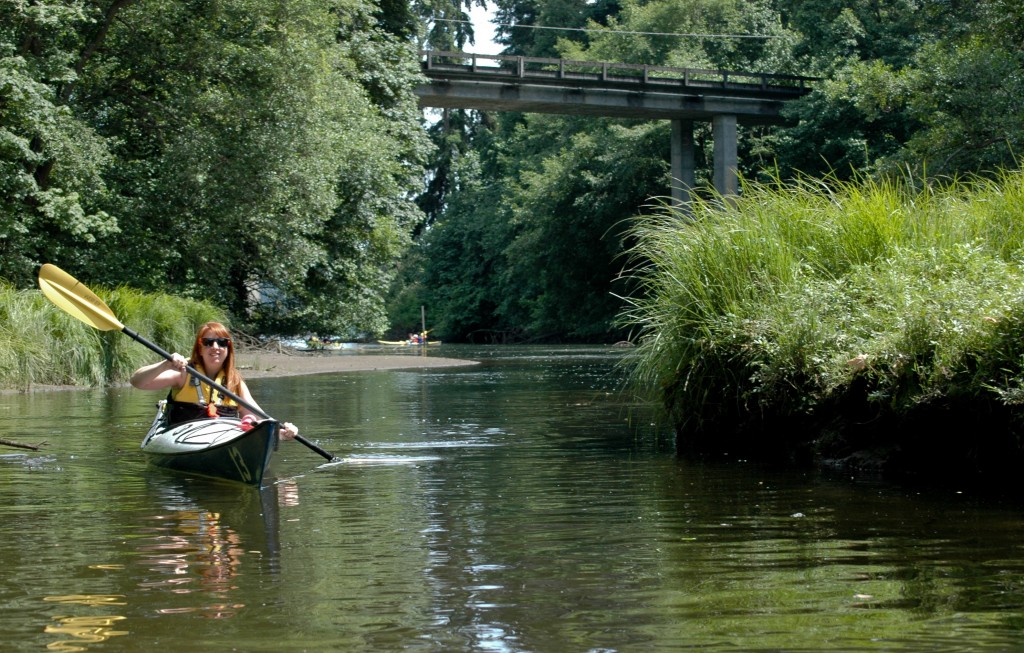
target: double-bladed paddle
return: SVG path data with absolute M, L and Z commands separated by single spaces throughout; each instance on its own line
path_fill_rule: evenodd
M 101 331 L 118 330 L 150 349 L 167 360 L 172 360 L 172 355 L 157 345 L 147 340 L 120 322 L 107 305 L 88 288 L 66 272 L 51 264 L 44 264 L 40 269 L 38 281 L 43 294 L 58 307 L 79 320 Z M 273 419 L 266 413 L 208 377 L 189 365 L 185 368 L 193 375 L 254 413 L 265 419 Z M 335 460 L 332 455 L 296 433 L 296 440 L 328 460 Z

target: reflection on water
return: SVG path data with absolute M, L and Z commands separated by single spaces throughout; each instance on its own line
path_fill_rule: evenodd
M 275 456 L 270 484 L 261 491 L 148 468 L 137 447 L 151 417 L 152 396 L 125 389 L 0 398 L 0 413 L 13 433 L 54 443 L 45 453 L 0 457 L 0 620 L 6 651 L 90 650 L 396 651 L 622 651 L 682 649 L 764 651 L 1006 651 L 1024 649 L 1024 519 L 1016 503 L 972 496 L 955 486 L 925 490 L 901 488 L 871 478 L 823 475 L 746 463 L 679 460 L 645 408 L 620 396 L 613 364 L 623 353 L 606 348 L 442 348 L 439 354 L 481 359 L 479 366 L 253 380 L 265 408 L 298 423 L 306 435 L 342 458 L 327 464 L 298 444 L 284 444 Z
M 194 613 L 205 618 L 222 619 L 235 616 L 247 604 L 238 584 L 238 576 L 243 565 L 262 567 L 272 575 L 279 572 L 278 511 L 281 505 L 298 505 L 298 490 L 294 483 L 277 484 L 272 482 L 258 490 L 212 480 L 193 478 L 184 479 L 162 472 L 148 479 L 149 490 L 162 512 L 142 517 L 133 539 L 137 562 L 145 571 L 138 576 L 137 585 L 142 591 L 159 593 L 165 597 L 166 605 L 150 600 L 155 613 L 164 615 Z M 199 600 L 182 596 L 197 593 Z
M 128 635 L 128 631 L 117 630 L 113 628 L 126 618 L 122 616 L 115 616 L 103 617 L 95 616 L 77 617 L 53 617 L 59 624 L 46 626 L 45 630 L 47 634 L 72 639 L 60 639 L 49 643 L 46 648 L 50 650 L 68 652 L 76 652 L 89 650 L 85 645 L 103 642 L 112 637 Z
M 87 650 L 85 644 L 102 642 L 112 637 L 128 635 L 128 631 L 114 629 L 115 625 L 124 620 L 124 616 L 117 615 L 101 616 L 76 616 L 56 615 L 51 618 L 58 623 L 45 626 L 45 633 L 63 638 L 46 644 L 48 649 L 67 652 Z M 93 607 L 118 606 L 126 605 L 125 595 L 63 595 L 43 597 L 43 601 L 59 604 L 63 606 L 82 605 Z
M 233 616 L 244 603 L 226 603 L 232 590 L 239 589 L 231 583 L 244 552 L 239 537 L 229 526 L 222 525 L 220 514 L 206 511 L 183 511 L 167 515 L 153 516 L 153 526 L 142 531 L 147 536 L 139 541 L 140 563 L 156 574 L 153 578 L 144 578 L 138 585 L 145 590 L 161 590 L 182 594 L 201 591 L 222 602 L 211 605 L 163 608 L 158 610 L 162 614 L 177 612 L 197 612 L 213 618 Z

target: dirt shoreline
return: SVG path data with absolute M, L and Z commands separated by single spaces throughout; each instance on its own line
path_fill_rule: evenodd
M 404 369 L 419 369 L 476 365 L 476 361 L 433 356 L 411 355 L 382 355 L 322 353 L 308 354 L 299 352 L 292 354 L 261 351 L 238 352 L 236 364 L 243 377 L 247 379 L 277 376 L 295 376 L 326 373 Z
M 415 355 L 359 354 L 284 352 L 274 352 L 262 350 L 237 351 L 236 364 L 244 379 L 249 379 L 348 372 L 409 369 L 424 369 L 476 365 L 478 361 L 432 356 Z M 27 389 L 8 388 L 0 390 L 0 394 L 88 389 L 88 386 L 64 386 L 33 384 Z

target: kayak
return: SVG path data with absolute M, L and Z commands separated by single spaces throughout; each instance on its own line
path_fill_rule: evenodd
M 435 341 L 421 342 L 413 342 L 408 340 L 398 341 L 378 340 L 377 343 L 381 345 L 394 346 L 415 346 L 436 345 L 440 345 L 441 341 L 433 340 Z
M 171 425 L 167 424 L 166 403 L 161 400 L 155 419 L 140 447 L 153 464 L 167 469 L 219 478 L 256 486 L 260 486 L 272 454 L 276 447 L 280 422 L 265 419 L 246 431 L 240 419 L 223 417 L 187 421 Z

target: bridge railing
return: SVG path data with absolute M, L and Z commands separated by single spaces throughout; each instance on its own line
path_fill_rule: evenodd
M 673 90 L 686 89 L 765 93 L 798 96 L 810 91 L 809 84 L 818 78 L 803 76 L 735 71 L 670 67 L 649 65 L 568 60 L 505 55 L 478 54 L 448 51 L 425 50 L 420 52 L 422 70 L 429 76 L 443 76 L 455 78 L 505 78 L 537 83 L 575 83 L 607 87 L 630 88 L 642 87 L 646 90 Z

